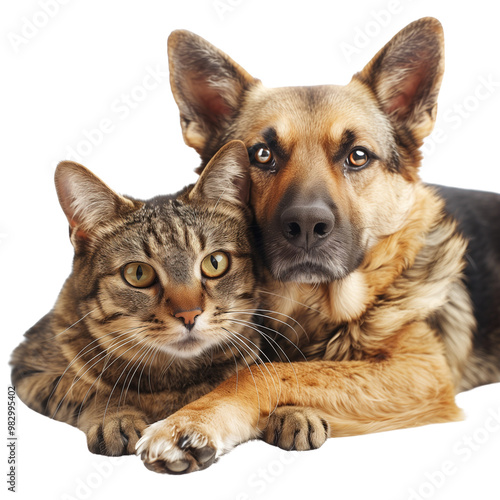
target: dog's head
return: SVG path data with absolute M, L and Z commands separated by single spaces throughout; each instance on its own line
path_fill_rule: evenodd
M 169 38 L 169 54 L 172 89 L 181 114 L 181 123 L 185 142 L 196 149 L 202 158 L 202 168 L 222 145 L 232 139 L 242 140 L 247 146 L 251 162 L 251 203 L 260 231 L 267 265 L 277 280 L 310 283 L 327 282 L 342 278 L 357 268 L 372 245 L 403 225 L 412 202 L 412 192 L 421 158 L 419 148 L 434 126 L 437 104 L 437 96 L 443 73 L 443 35 L 440 23 L 433 18 L 425 18 L 411 24 L 400 32 L 345 86 L 266 88 L 225 54 L 198 36 L 185 31 L 175 31 Z

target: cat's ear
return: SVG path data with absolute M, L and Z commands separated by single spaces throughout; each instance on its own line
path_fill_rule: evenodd
M 245 91 L 259 82 L 223 52 L 199 36 L 185 30 L 176 30 L 170 36 L 168 42 L 168 50 L 171 88 L 180 112 L 182 130 L 185 143 L 194 148 L 203 157 L 214 152 L 205 152 L 205 147 L 212 139 L 225 131 L 231 122 L 232 118 L 241 105 Z
M 55 174 L 55 185 L 60 204 L 69 222 L 72 241 L 74 245 L 78 239 L 88 241 L 98 234 L 100 228 L 119 217 L 136 210 L 140 207 L 140 203 L 129 200 L 117 194 L 89 170 L 78 163 L 63 161 L 57 167 Z
M 444 70 L 444 37 L 442 27 L 438 20 L 429 17 L 414 21 L 394 36 L 354 78 L 360 80 L 369 86 L 375 95 L 382 109 L 389 117 L 396 127 L 410 132 L 419 144 L 431 132 L 435 122 L 437 107 L 437 98 Z
M 247 150 L 243 142 L 235 140 L 228 143 L 219 150 L 210 161 L 203 171 L 194 187 L 189 194 L 189 200 L 210 200 L 216 203 L 220 201 L 243 207 L 248 205 L 250 194 L 250 162 Z

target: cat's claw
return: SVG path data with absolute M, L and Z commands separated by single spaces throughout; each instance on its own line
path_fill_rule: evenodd
M 210 441 L 205 434 L 196 429 L 196 425 L 176 425 L 171 417 L 148 427 L 144 432 L 142 437 L 136 445 L 136 454 L 140 455 L 146 467 L 155 472 L 173 474 L 184 474 L 207 468 L 215 462 L 219 456 L 216 445 Z

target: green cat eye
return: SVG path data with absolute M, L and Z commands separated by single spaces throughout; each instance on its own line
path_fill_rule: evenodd
M 123 277 L 127 283 L 134 287 L 141 288 L 145 288 L 151 286 L 155 282 L 156 278 L 156 273 L 153 268 L 149 265 L 144 263 L 136 262 L 127 264 L 123 269 L 122 273 Z
M 219 251 L 210 254 L 203 259 L 201 266 L 201 270 L 204 276 L 210 278 L 217 278 L 222 276 L 226 272 L 229 267 L 229 256 L 223 252 Z

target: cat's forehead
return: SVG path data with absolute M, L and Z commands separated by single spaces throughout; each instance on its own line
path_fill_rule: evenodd
M 187 203 L 166 197 L 161 197 L 145 203 L 139 210 L 131 214 L 117 226 L 109 236 L 107 248 L 101 248 L 101 255 L 107 259 L 111 259 L 117 266 L 121 262 L 138 260 L 159 262 L 173 278 L 180 281 L 184 280 L 188 271 L 207 253 L 222 250 L 230 252 L 239 251 L 248 251 L 244 219 L 236 213 L 226 210 L 222 204 L 216 207 L 199 203 Z

